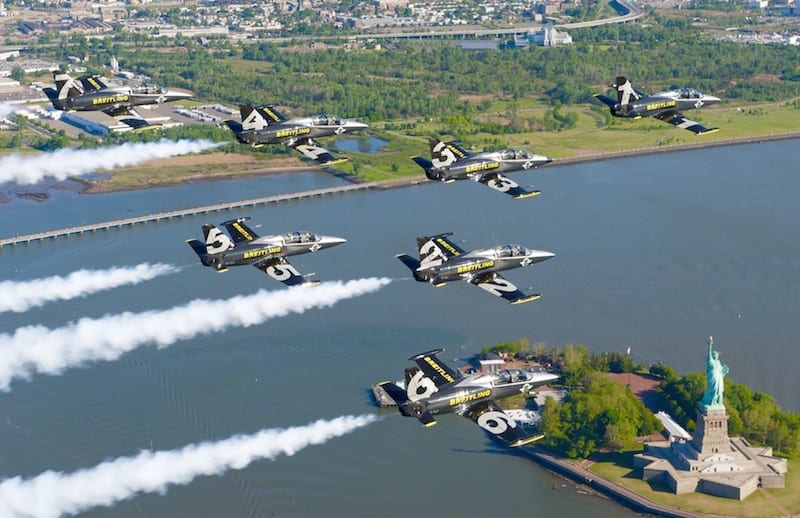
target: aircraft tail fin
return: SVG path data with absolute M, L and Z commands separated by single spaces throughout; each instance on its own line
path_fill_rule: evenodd
M 59 71 L 54 71 L 55 93 L 56 100 L 62 100 L 75 97 L 83 94 L 86 91 L 81 82 L 73 78 L 69 74 Z
M 211 255 L 221 253 L 234 247 L 234 243 L 229 236 L 213 225 L 206 224 L 202 226 L 204 234 L 206 253 Z
M 378 385 L 397 403 L 399 410 L 402 415 L 417 418 L 424 426 L 429 427 L 435 425 L 436 421 L 428 409 L 422 404 L 409 400 L 405 390 L 393 383 L 386 381 Z
M 248 104 L 239 104 L 241 118 L 240 131 L 255 131 L 263 129 L 269 125 L 268 120 L 264 118 L 261 110 L 254 108 Z M 229 127 L 233 128 L 229 123 Z
M 623 76 L 618 76 L 612 85 L 617 91 L 617 103 L 624 105 L 628 104 L 633 100 L 638 100 L 640 96 L 633 87 L 629 80 Z
M 441 168 L 453 165 L 460 160 L 468 158 L 471 154 L 460 147 L 456 141 L 443 142 L 435 138 L 429 140 L 431 156 L 431 161 L 434 168 Z

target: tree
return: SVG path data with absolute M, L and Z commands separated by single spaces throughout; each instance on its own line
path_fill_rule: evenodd
M 18 66 L 14 66 L 11 71 L 10 76 L 13 79 L 21 83 L 24 81 L 26 75 L 25 71 L 22 67 Z

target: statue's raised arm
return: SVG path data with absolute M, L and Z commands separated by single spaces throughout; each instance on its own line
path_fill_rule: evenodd
M 713 341 L 713 337 L 709 337 L 708 343 L 706 375 L 707 373 L 707 387 L 702 400 L 702 408 L 705 410 L 724 409 L 723 397 L 724 383 L 724 378 L 728 371 L 728 367 L 720 362 L 718 351 L 712 351 Z

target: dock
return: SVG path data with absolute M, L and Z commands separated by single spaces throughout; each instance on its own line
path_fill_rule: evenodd
M 397 188 L 416 184 L 426 181 L 422 176 L 388 181 L 357 183 L 298 192 L 275 195 L 245 200 L 222 203 L 115 220 L 70 227 L 30 234 L 4 238 L 0 239 L 0 248 L 41 242 L 55 239 L 128 227 L 226 211 L 309 199 L 346 193 L 379 189 L 386 189 Z

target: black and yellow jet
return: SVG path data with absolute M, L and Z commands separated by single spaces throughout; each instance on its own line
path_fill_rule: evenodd
M 532 169 L 552 162 L 551 158 L 521 150 L 509 149 L 497 151 L 485 151 L 472 154 L 460 147 L 456 141 L 443 142 L 437 139 L 430 139 L 431 160 L 418 156 L 411 158 L 423 169 L 428 179 L 449 183 L 459 180 L 471 179 L 493 189 L 511 196 L 516 200 L 538 195 L 540 191 L 527 191 L 512 180 L 502 174 Z
M 85 75 L 75 78 L 64 72 L 54 71 L 55 88 L 45 87 L 44 91 L 55 109 L 65 111 L 101 111 L 119 120 L 134 129 L 140 129 L 151 125 L 135 110 L 136 106 L 149 105 L 188 99 L 192 97 L 191 93 L 165 89 L 159 86 L 149 84 L 136 87 L 108 85 L 99 75 Z
M 527 295 L 497 272 L 538 263 L 555 256 L 552 252 L 529 249 L 520 245 L 512 244 L 501 245 L 486 249 L 480 249 L 467 252 L 447 238 L 453 233 L 444 233 L 429 237 L 425 236 L 417 238 L 419 253 L 419 260 L 404 253 L 396 255 L 412 272 L 416 281 L 427 282 L 439 287 L 452 280 L 463 280 L 477 286 L 494 295 L 501 297 L 512 304 L 519 304 L 540 299 L 540 294 Z
M 396 402 L 402 415 L 416 418 L 428 428 L 436 423 L 434 414 L 453 413 L 469 418 L 485 431 L 514 447 L 525 445 L 540 439 L 543 435 L 530 435 L 523 430 L 517 421 L 497 404 L 494 400 L 522 393 L 530 393 L 536 388 L 555 380 L 560 376 L 549 373 L 517 369 L 509 369 L 491 373 L 473 373 L 465 376 L 441 362 L 437 355 L 444 349 L 437 349 L 412 356 L 409 360 L 416 362 L 417 368 L 406 369 L 406 376 L 403 382 L 383 382 L 378 385 Z
M 226 271 L 229 266 L 252 265 L 276 280 L 288 286 L 318 284 L 318 281 L 309 281 L 293 266 L 288 261 L 285 257 L 317 251 L 346 242 L 343 238 L 331 236 L 322 236 L 309 232 L 289 232 L 284 234 L 261 237 L 245 223 L 250 218 L 240 218 L 222 223 L 231 236 L 212 225 L 203 225 L 205 243 L 195 239 L 186 240 L 199 257 L 203 265 L 215 268 L 219 272 Z
M 335 158 L 332 153 L 318 145 L 313 139 L 317 137 L 340 135 L 349 132 L 364 130 L 368 127 L 366 124 L 352 120 L 342 119 L 333 115 L 321 114 L 308 117 L 289 119 L 279 112 L 271 104 L 255 107 L 245 104 L 240 105 L 241 121 L 231 120 L 224 121 L 236 136 L 239 142 L 256 147 L 269 144 L 284 144 L 322 165 L 329 165 L 346 160 L 346 158 Z
M 682 110 L 695 109 L 720 103 L 720 98 L 704 94 L 692 88 L 686 88 L 649 94 L 645 94 L 635 89 L 627 78 L 619 75 L 610 86 L 617 91 L 617 100 L 599 93 L 593 96 L 608 106 L 613 116 L 629 118 L 652 117 L 689 131 L 698 135 L 716 132 L 719 128 L 707 128 L 701 124 L 685 117 L 681 112 Z

